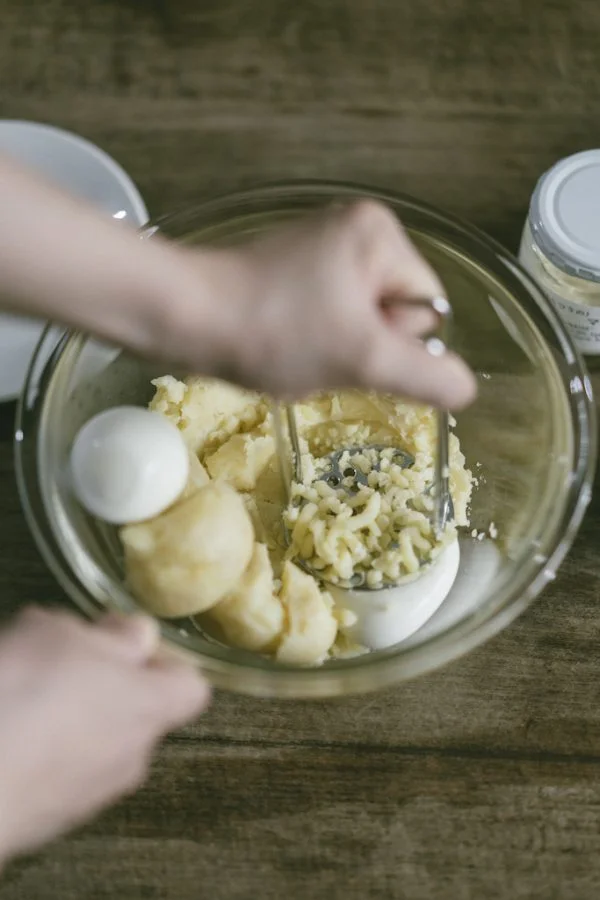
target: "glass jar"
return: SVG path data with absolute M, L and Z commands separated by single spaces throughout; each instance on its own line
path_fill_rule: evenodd
M 581 152 L 561 160 L 541 177 L 532 196 L 528 217 L 523 232 L 519 254 L 520 261 L 558 311 L 580 351 L 589 356 L 600 356 L 600 149 Z

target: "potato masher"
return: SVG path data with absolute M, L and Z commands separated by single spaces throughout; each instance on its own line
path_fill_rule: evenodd
M 362 485 L 367 484 L 367 477 L 358 466 L 352 465 L 352 458 L 369 450 L 393 449 L 392 461 L 403 468 L 409 468 L 414 462 L 414 458 L 405 449 L 385 447 L 381 445 L 364 445 L 338 449 L 324 457 L 327 461 L 322 474 L 313 482 L 324 481 L 333 487 L 342 488 L 350 496 L 357 493 Z M 441 408 L 437 412 L 437 425 L 435 471 L 435 479 L 427 492 L 432 494 L 434 502 L 432 514 L 435 537 L 440 539 L 447 525 L 455 517 L 449 483 L 449 412 Z M 304 483 L 304 476 L 300 443 L 293 404 L 287 404 L 282 408 L 276 405 L 273 409 L 274 432 L 287 502 L 292 503 L 291 490 L 292 482 Z M 425 347 L 431 355 L 438 356 L 444 353 L 447 345 L 451 319 L 451 305 L 445 297 L 441 296 L 430 300 L 412 301 L 414 305 L 428 305 L 436 314 L 439 322 L 438 335 L 425 341 Z M 357 573 L 347 584 L 337 583 L 336 586 L 377 591 L 395 586 L 393 581 L 372 587 L 366 583 L 363 573 Z M 297 560 L 299 565 L 322 581 L 324 576 L 302 560 Z M 283 420 L 285 416 L 292 463 L 286 440 Z M 372 470 L 377 471 L 380 464 L 376 461 Z M 284 525 L 288 544 L 289 535 Z M 342 457 L 345 463 L 341 468 Z

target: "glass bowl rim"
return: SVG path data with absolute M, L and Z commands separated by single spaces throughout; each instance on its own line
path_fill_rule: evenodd
M 566 392 L 573 392 L 573 379 L 579 379 L 578 401 L 575 413 L 570 406 L 569 422 L 574 434 L 579 437 L 579 450 L 574 458 L 569 485 L 564 494 L 563 528 L 557 532 L 550 551 L 524 589 L 508 589 L 492 604 L 490 597 L 482 607 L 418 646 L 371 658 L 371 661 L 351 666 L 318 668 L 256 667 L 232 660 L 223 661 L 188 649 L 164 632 L 173 626 L 160 624 L 167 648 L 203 669 L 216 685 L 243 693 L 312 698 L 359 693 L 418 676 L 460 657 L 498 633 L 527 608 L 551 579 L 572 545 L 591 497 L 591 488 L 596 464 L 596 419 L 592 390 L 584 361 L 551 303 L 520 265 L 516 258 L 500 244 L 476 227 L 408 195 L 358 183 L 311 179 L 276 182 L 215 196 L 154 219 L 139 229 L 141 239 L 150 237 L 165 227 L 215 212 L 225 212 L 244 202 L 293 201 L 294 198 L 310 196 L 332 201 L 370 198 L 410 208 L 459 232 L 462 237 L 485 246 L 505 268 L 516 273 L 557 338 L 566 362 L 574 371 L 567 385 L 567 379 L 560 377 Z M 23 462 L 24 423 L 29 414 L 28 400 L 33 393 L 34 401 L 44 403 L 44 395 L 37 397 L 37 370 L 45 343 L 55 329 L 48 325 L 32 358 L 17 409 L 14 449 L 15 468 L 22 509 L 41 555 L 68 597 L 87 615 L 95 618 L 100 611 L 98 603 L 78 580 L 64 560 L 56 558 L 56 551 L 45 535 L 32 504 L 30 487 Z M 59 343 L 76 335 L 68 329 L 62 330 Z M 36 476 L 39 477 L 38 453 L 35 447 Z M 370 677 L 368 684 L 362 683 L 368 668 Z M 336 686 L 340 679 L 345 683 L 341 691 Z M 369 656 L 357 658 L 366 662 Z

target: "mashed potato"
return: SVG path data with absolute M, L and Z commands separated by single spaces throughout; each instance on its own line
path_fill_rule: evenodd
M 443 535 L 435 534 L 432 521 L 435 501 L 433 493 L 434 467 L 431 451 L 436 439 L 436 425 L 432 411 L 407 408 L 402 412 L 397 406 L 389 412 L 389 421 L 395 416 L 402 416 L 403 434 L 401 445 L 397 435 L 389 435 L 377 430 L 383 443 L 375 445 L 368 429 L 361 425 L 358 447 L 353 426 L 344 425 L 329 429 L 328 442 L 346 448 L 333 459 L 329 456 L 315 457 L 307 445 L 302 459 L 303 481 L 292 484 L 292 501 L 283 516 L 291 537 L 291 554 L 301 559 L 327 583 L 349 587 L 364 584 L 372 588 L 395 584 L 401 579 L 416 575 L 423 566 L 433 563 L 456 537 L 457 521 L 447 523 Z M 461 468 L 462 462 L 457 441 L 454 435 L 450 459 Z M 466 524 L 465 496 L 459 491 L 459 524 Z M 397 451 L 398 446 L 412 446 L 414 455 Z
M 405 404 L 381 395 L 351 391 L 320 395 L 296 406 L 305 484 L 293 486 L 296 504 L 286 511 L 286 496 L 279 468 L 268 402 L 262 396 L 214 380 L 191 378 L 181 382 L 168 375 L 153 382 L 157 391 L 149 407 L 171 419 L 180 430 L 194 459 L 187 491 L 176 505 L 150 522 L 122 528 L 128 578 L 142 605 L 162 616 L 198 615 L 200 624 L 217 630 L 232 646 L 270 655 L 285 664 L 314 665 L 339 652 L 345 626 L 352 623 L 352 615 L 338 607 L 316 579 L 293 563 L 295 558 L 305 559 L 333 582 L 360 565 L 374 571 L 401 574 L 436 556 L 442 545 L 432 534 L 427 507 L 419 499 L 434 477 L 435 417 L 431 409 Z M 335 450 L 362 444 L 405 449 L 415 460 L 409 470 L 393 471 L 393 460 L 377 466 L 380 474 L 366 473 L 370 480 L 351 513 L 345 512 L 343 498 L 329 495 L 325 485 L 314 486 L 323 457 Z M 450 482 L 457 526 L 467 526 L 472 480 L 455 434 L 450 435 Z M 386 529 L 395 520 L 400 550 L 390 546 Z M 288 549 L 283 527 L 284 515 L 293 538 Z M 389 489 L 396 488 L 394 504 Z M 355 520 L 348 529 L 349 516 Z

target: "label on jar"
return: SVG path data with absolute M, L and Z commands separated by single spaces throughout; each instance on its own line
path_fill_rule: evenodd
M 574 303 L 543 287 L 544 292 L 553 304 L 563 320 L 574 342 L 582 353 L 592 355 L 600 355 L 600 307 L 593 307 L 586 305 Z
M 540 279 L 537 271 L 539 263 L 532 252 L 523 240 L 520 250 L 519 256 L 521 263 L 535 281 L 540 289 L 551 302 L 563 321 L 571 337 L 581 353 L 589 355 L 600 355 L 600 306 L 594 306 L 565 299 L 561 294 L 548 284 L 546 278 Z

